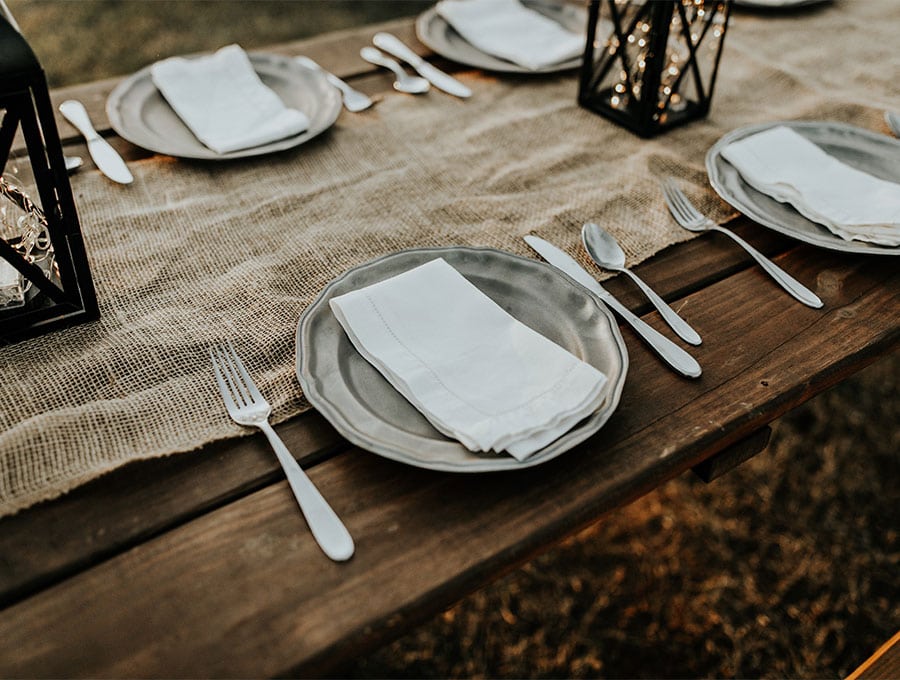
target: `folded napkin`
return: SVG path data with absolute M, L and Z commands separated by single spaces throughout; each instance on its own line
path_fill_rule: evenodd
M 605 375 L 512 317 L 442 259 L 438 258 L 394 277 L 332 299 L 331 308 L 357 350 L 442 433 L 458 440 L 471 451 L 506 451 L 521 461 L 559 437 L 600 406 Z
M 502 58 L 529 69 L 536 70 L 580 56 L 585 50 L 585 39 L 583 35 L 575 34 L 540 13 L 525 7 L 517 0 L 442 0 L 436 4 L 436 12 L 455 29 L 464 39 L 483 52 Z
M 900 246 L 900 184 L 883 180 L 844 164 L 798 133 L 784 126 L 777 126 L 728 145 L 722 151 L 723 157 L 734 166 L 749 185 L 781 202 L 789 203 L 805 217 L 824 226 L 837 235 L 847 240 L 859 240 L 887 246 Z
M 220 154 L 261 145 L 300 133 L 309 126 L 309 119 L 302 112 L 286 107 L 277 94 L 264 84 L 256 73 L 246 53 L 237 44 L 222 48 L 212 55 L 191 59 L 175 57 L 158 62 L 151 67 L 152 80 L 174 111 L 204 145 Z

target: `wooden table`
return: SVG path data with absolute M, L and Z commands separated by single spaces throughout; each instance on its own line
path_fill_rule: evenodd
M 323 673 L 382 644 L 587 525 L 695 466 L 713 476 L 765 447 L 768 423 L 894 349 L 900 337 L 900 279 L 894 258 L 847 255 L 802 245 L 739 218 L 732 227 L 817 291 L 827 305 L 816 311 L 792 302 L 727 240 L 709 236 L 667 249 L 637 269 L 673 306 L 690 308 L 692 323 L 705 332 L 705 345 L 694 352 L 705 368 L 701 380 L 684 380 L 665 368 L 626 327 L 623 331 L 632 363 L 620 406 L 606 427 L 581 446 L 546 465 L 514 473 L 471 476 L 438 473 L 399 465 L 349 445 L 314 411 L 277 429 L 347 525 L 358 545 L 352 561 L 335 565 L 323 556 L 305 527 L 275 458 L 261 435 L 220 442 L 192 454 L 132 464 L 59 498 L 0 521 L 0 676 L 261 676 Z M 274 51 L 307 54 L 372 95 L 388 89 L 388 75 L 370 70 L 355 55 L 377 29 L 371 28 L 284 46 Z M 115 79 L 54 92 L 55 103 L 72 96 L 84 102 L 102 129 L 105 99 Z M 659 328 L 658 318 L 632 288 L 612 279 L 609 290 Z M 111 135 L 107 124 L 104 134 L 128 158 L 146 153 Z M 400 37 L 417 46 L 410 21 L 389 25 Z M 75 137 L 64 140 L 68 151 L 86 154 Z

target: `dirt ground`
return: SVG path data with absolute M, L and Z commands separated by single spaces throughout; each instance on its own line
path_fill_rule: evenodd
M 353 677 L 386 677 L 843 678 L 900 628 L 900 484 L 900 355 L 895 353 L 838 387 L 808 402 L 776 423 L 768 450 L 708 485 L 690 473 L 676 479 L 469 598 L 388 647 L 349 666 L 344 673 Z
M 843 678 L 900 628 L 900 483 L 900 357 L 895 352 L 841 386 L 814 399 L 776 423 L 769 450 L 708 486 L 691 475 L 682 476 L 475 594 L 379 652 L 350 662 L 342 674 L 353 677 L 564 677 L 675 678 L 726 677 Z M 422 0 L 192 1 L 184 0 L 8 0 L 54 86 L 129 73 L 165 56 L 212 49 L 235 41 L 248 48 L 417 13 L 430 4 Z

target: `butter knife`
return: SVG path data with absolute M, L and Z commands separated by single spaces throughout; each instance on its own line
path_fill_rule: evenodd
M 587 289 L 605 303 L 631 325 L 635 332 L 671 367 L 685 377 L 696 378 L 701 375 L 702 370 L 699 364 L 691 355 L 647 324 L 625 307 L 601 286 L 599 282 L 568 254 L 545 240 L 532 235 L 525 235 L 524 240 L 550 264 L 564 273 Z
M 450 94 L 463 98 L 469 98 L 473 92 L 461 82 L 427 62 L 414 52 L 394 35 L 379 31 L 373 38 L 373 42 L 378 48 L 407 63 L 423 77 L 436 87 Z
M 63 116 L 86 138 L 88 149 L 98 169 L 109 178 L 116 182 L 123 184 L 129 184 L 133 182 L 133 177 L 125 163 L 116 151 L 96 131 L 93 127 L 87 112 L 80 102 L 73 100 L 67 100 L 60 104 L 59 109 Z

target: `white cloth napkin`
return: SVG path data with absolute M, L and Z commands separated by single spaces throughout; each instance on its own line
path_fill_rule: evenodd
M 158 62 L 151 67 L 152 80 L 174 111 L 204 145 L 220 154 L 261 145 L 300 133 L 310 125 L 305 113 L 286 107 L 277 94 L 264 84 L 256 73 L 248 56 L 239 45 L 228 45 L 211 55 L 190 59 L 175 57 Z
M 585 36 L 568 31 L 558 23 L 536 11 L 526 8 L 517 0 L 442 0 L 436 4 L 436 12 L 453 27 L 464 39 L 483 52 L 502 58 L 529 69 L 536 70 L 580 56 L 585 50 Z
M 805 217 L 824 226 L 837 235 L 847 240 L 860 240 L 888 246 L 900 246 L 900 184 L 885 181 L 846 165 L 798 133 L 784 126 L 777 126 L 728 145 L 722 151 L 723 157 L 734 166 L 749 185 L 781 202 L 789 203 Z
M 600 406 L 606 375 L 513 318 L 440 257 L 427 263 L 386 280 L 332 299 L 331 308 L 357 350 L 442 433 L 458 440 L 471 451 L 507 451 L 520 461 L 552 442 Z

